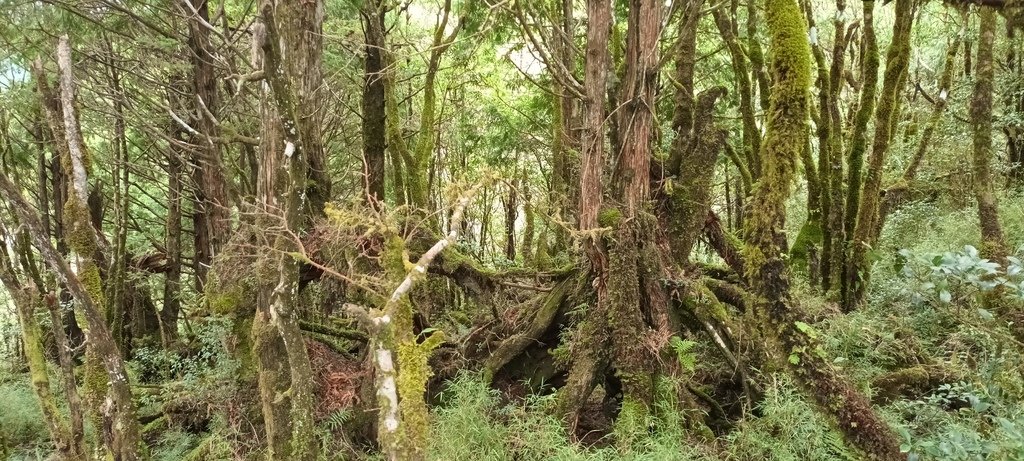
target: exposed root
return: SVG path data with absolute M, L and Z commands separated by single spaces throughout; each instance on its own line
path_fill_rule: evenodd
M 935 390 L 943 384 L 952 383 L 964 380 L 966 376 L 962 371 L 940 364 L 929 364 L 916 366 L 895 371 L 881 375 L 872 381 L 872 387 L 876 392 L 873 396 L 872 401 L 877 404 L 885 404 L 901 398 L 916 399 L 926 395 Z
M 567 291 L 573 279 L 566 279 L 559 283 L 551 292 L 537 310 L 532 320 L 523 331 L 505 340 L 487 359 L 484 364 L 484 377 L 489 382 L 505 366 L 539 339 L 551 326 L 562 307 Z

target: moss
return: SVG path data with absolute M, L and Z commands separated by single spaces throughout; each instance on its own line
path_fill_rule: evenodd
M 628 396 L 622 401 L 620 411 L 614 425 L 614 431 L 616 438 L 616 442 L 620 451 L 624 453 L 631 451 L 631 447 L 641 439 L 647 436 L 651 428 L 650 425 L 651 422 L 649 406 L 644 402 Z
M 961 381 L 965 378 L 965 374 L 958 370 L 942 365 L 934 364 L 930 365 L 920 365 L 891 372 L 879 376 L 872 381 L 872 387 L 876 392 L 873 399 L 875 403 L 880 403 L 884 404 L 900 398 L 916 399 L 928 394 L 943 384 Z
M 399 405 L 402 417 L 404 443 L 407 449 L 414 453 L 424 454 L 429 440 L 429 413 L 424 397 L 428 381 L 433 374 L 429 361 L 431 354 L 444 340 L 444 334 L 437 331 L 420 344 L 415 341 L 403 341 L 399 342 L 397 349 L 399 371 L 397 381 L 397 386 L 400 399 Z
M 387 276 L 393 280 L 397 280 L 406 274 L 407 254 L 404 240 L 396 233 L 386 237 L 382 257 L 382 266 Z
M 598 215 L 598 224 L 602 227 L 606 227 L 613 228 L 618 226 L 623 217 L 621 210 L 609 207 L 601 210 Z
M 70 248 L 82 255 L 90 258 L 97 248 L 95 238 L 94 231 L 91 225 L 90 210 L 86 207 L 81 206 L 84 200 L 78 200 L 76 194 L 73 190 L 69 190 L 70 196 L 63 206 L 64 220 L 67 225 L 65 232 L 65 237 Z
M 646 342 L 636 340 L 646 336 L 650 330 L 645 321 L 641 300 L 639 267 L 641 250 L 638 241 L 638 223 L 644 219 L 636 219 L 620 225 L 614 240 L 609 246 L 608 259 L 609 263 L 605 314 L 612 341 L 612 365 L 622 381 L 625 399 L 644 405 L 652 405 L 654 398 L 654 378 L 656 374 L 656 357 Z
M 857 113 L 854 118 L 854 125 L 849 156 L 849 170 L 844 229 L 845 235 L 852 236 L 856 222 L 860 200 L 864 155 L 866 148 L 867 127 L 875 108 L 875 99 L 880 61 L 874 27 L 874 12 L 875 4 L 873 0 L 863 2 L 863 38 L 864 48 L 862 77 L 863 81 Z
M 857 218 L 850 242 L 852 253 L 847 263 L 843 279 L 843 309 L 849 312 L 863 301 L 869 276 L 868 248 L 874 246 L 877 236 L 882 179 L 885 157 L 891 141 L 893 128 L 899 118 L 901 94 L 906 78 L 910 54 L 910 40 L 913 21 L 913 0 L 896 1 L 892 41 L 887 51 L 886 69 L 880 98 L 875 113 L 876 121 L 871 153 L 858 209 L 853 204 L 848 211 L 848 219 Z
M 808 270 L 808 257 L 812 247 L 820 248 L 823 243 L 824 237 L 824 231 L 819 220 L 813 219 L 808 219 L 801 228 L 794 242 L 789 254 L 791 267 L 800 270 Z
M 728 312 L 725 307 L 708 287 L 705 283 L 694 283 L 691 285 L 693 289 L 689 296 L 684 300 L 684 305 L 697 315 L 701 321 L 715 320 L 719 322 L 727 322 L 729 318 Z
M 850 444 L 865 452 L 872 459 L 892 460 L 901 459 L 898 439 L 862 394 L 833 369 L 815 338 L 817 333 L 804 321 L 806 316 L 790 297 L 789 276 L 784 259 L 786 237 L 784 233 L 785 206 L 796 170 L 796 159 L 806 142 L 808 107 L 807 95 L 810 85 L 810 50 L 807 42 L 805 21 L 796 0 L 768 0 L 765 6 L 772 53 L 773 90 L 768 122 L 768 131 L 762 152 L 763 172 L 762 179 L 755 189 L 751 205 L 753 212 L 746 221 L 749 259 L 747 271 L 760 298 L 757 311 L 763 333 L 776 337 L 777 352 L 788 360 L 791 369 L 824 412 L 831 416 Z
M 772 42 L 771 54 L 775 85 L 772 90 L 772 102 L 767 123 L 767 133 L 761 150 L 762 178 L 755 187 L 751 205 L 752 211 L 745 223 L 747 267 L 748 275 L 753 280 L 759 279 L 761 267 L 770 259 L 778 258 L 784 250 L 785 237 L 781 234 L 784 230 L 785 206 L 795 174 L 797 158 L 807 141 L 808 96 L 811 79 L 811 54 L 806 35 L 806 27 L 799 6 L 789 0 L 771 0 L 774 6 L 766 7 L 766 19 Z
M 548 246 L 548 237 L 549 231 L 546 229 L 538 235 L 536 243 L 536 254 L 533 261 L 535 268 L 542 271 L 549 268 L 551 264 L 551 259 Z

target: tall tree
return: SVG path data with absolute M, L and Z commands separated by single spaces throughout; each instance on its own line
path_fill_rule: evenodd
M 193 140 L 192 178 L 197 188 L 193 198 L 194 257 L 193 264 L 198 290 L 203 289 L 211 263 L 229 237 L 231 225 L 226 176 L 218 136 L 219 99 L 216 70 L 216 52 L 210 38 L 211 28 L 208 0 L 180 0 L 183 13 L 188 17 L 189 36 L 188 41 L 192 66 L 191 71 L 193 99 L 190 111 L 194 134 Z
M 885 72 L 880 98 L 875 111 L 875 129 L 864 183 L 856 213 L 856 224 L 849 239 L 849 250 L 851 254 L 846 266 L 843 289 L 843 309 L 852 310 L 862 303 L 867 291 L 867 287 L 870 277 L 868 252 L 876 243 L 882 187 L 882 179 L 884 163 L 899 115 L 901 105 L 899 100 L 906 80 L 910 56 L 910 37 L 914 18 L 913 9 L 913 0 L 903 0 L 895 3 L 895 19 L 892 41 L 888 47 Z M 848 202 L 848 214 L 855 210 Z M 856 173 L 851 168 L 851 175 Z
M 985 257 L 996 260 L 1003 260 L 1008 254 L 1007 244 L 1000 222 L 997 201 L 995 195 L 991 163 L 993 155 L 992 137 L 993 111 L 994 63 L 993 55 L 995 39 L 996 13 L 994 9 L 989 7 L 981 7 L 979 13 L 979 30 L 975 76 L 975 84 L 970 103 L 971 128 L 973 140 L 972 160 L 973 186 L 978 209 L 979 222 L 981 230 L 982 253 Z
M 776 353 L 786 357 L 795 374 L 824 412 L 830 414 L 851 445 L 863 451 L 870 459 L 895 460 L 903 458 L 895 434 L 871 406 L 870 401 L 835 370 L 819 351 L 816 336 L 804 327 L 806 315 L 790 294 L 790 282 L 786 263 L 785 206 L 796 171 L 797 160 L 807 141 L 808 131 L 811 50 L 808 45 L 806 24 L 796 0 L 767 0 L 766 17 L 770 40 L 770 65 L 773 81 L 766 136 L 761 152 L 762 174 L 751 199 L 752 210 L 744 228 L 747 247 L 748 275 L 758 296 L 756 307 L 763 330 L 777 336 L 781 347 Z

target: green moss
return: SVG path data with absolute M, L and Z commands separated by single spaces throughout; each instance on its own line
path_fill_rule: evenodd
M 406 272 L 406 250 L 404 240 L 397 234 L 392 234 L 385 239 L 384 246 L 384 250 L 382 256 L 382 265 L 388 277 L 394 280 L 404 276 Z
M 424 397 L 426 386 L 433 373 L 428 361 L 432 353 L 444 340 L 444 335 L 440 331 L 429 336 L 422 344 L 414 341 L 400 341 L 397 348 L 399 374 L 397 378 L 397 386 L 400 399 L 399 405 L 404 426 L 403 435 L 405 446 L 414 453 L 422 453 L 426 450 L 429 440 L 429 413 Z
M 763 265 L 769 260 L 779 258 L 782 251 L 785 211 L 785 203 L 789 196 L 796 169 L 797 158 L 807 141 L 808 96 L 811 79 L 811 52 L 806 36 L 806 26 L 799 6 L 793 0 L 769 0 L 766 6 L 766 20 L 771 37 L 772 68 L 775 84 L 772 90 L 772 102 L 767 123 L 767 134 L 761 151 L 762 177 L 754 189 L 750 214 L 745 223 L 747 267 L 748 275 L 753 281 L 758 279 Z
M 550 267 L 551 263 L 551 259 L 548 246 L 548 237 L 549 231 L 545 230 L 538 235 L 536 245 L 536 253 L 534 260 L 535 267 L 539 270 L 544 270 Z
M 820 248 L 823 242 L 823 229 L 819 221 L 815 219 L 809 219 L 801 228 L 790 251 L 790 259 L 791 267 L 801 270 L 806 270 L 807 268 L 809 253 L 812 246 Z
M 618 208 L 603 208 L 598 215 L 598 224 L 602 227 L 606 227 L 613 228 L 618 226 L 624 216 Z
M 683 300 L 686 307 L 691 309 L 703 322 L 712 319 L 722 322 L 728 321 L 728 313 L 725 306 L 718 299 L 705 284 L 699 282 L 692 284 L 693 290 L 688 297 Z
M 65 237 L 70 248 L 82 255 L 89 257 L 96 251 L 96 244 L 94 232 L 91 223 L 90 210 L 86 207 L 81 206 L 81 202 L 76 196 L 74 191 L 69 191 L 70 196 L 63 206 L 64 220 L 68 224 L 65 230 Z
M 864 48 L 862 76 L 863 80 L 859 106 L 854 119 L 854 125 L 849 156 L 849 182 L 846 203 L 847 207 L 844 228 L 845 235 L 852 235 L 855 227 L 860 200 L 865 147 L 868 124 L 874 111 L 879 67 L 880 62 L 879 58 L 873 18 L 875 3 L 873 0 L 863 2 L 863 38 Z
M 249 316 L 255 304 L 255 290 L 253 286 L 251 277 L 243 277 L 229 284 L 223 281 L 219 270 L 210 271 L 205 289 L 206 304 L 211 313 L 222 315 L 232 315 L 237 314 L 243 316 Z
M 648 436 L 651 424 L 650 411 L 646 403 L 631 397 L 626 396 L 622 402 L 620 412 L 615 422 L 614 428 L 614 432 L 616 436 L 616 442 L 620 451 L 626 452 L 631 451 L 631 447 L 641 439 Z

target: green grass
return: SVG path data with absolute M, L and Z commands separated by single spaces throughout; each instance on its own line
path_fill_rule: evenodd
M 31 387 L 27 374 L 15 374 L 0 370 L 0 420 L 0 455 L 5 455 L 9 458 L 0 457 L 6 459 L 36 459 L 36 455 L 40 453 L 44 454 L 50 451 L 49 434 L 43 420 L 42 413 L 37 399 Z

